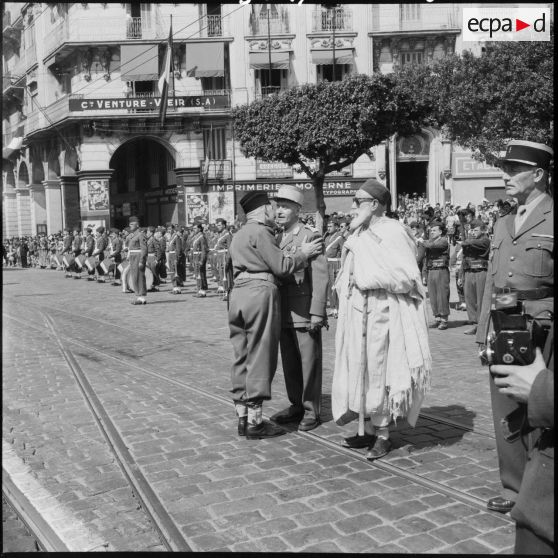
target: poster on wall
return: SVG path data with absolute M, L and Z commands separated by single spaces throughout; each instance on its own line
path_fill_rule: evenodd
M 223 218 L 228 224 L 232 224 L 234 221 L 234 215 L 235 211 L 234 204 L 234 196 L 233 192 L 212 192 L 208 194 L 209 202 L 209 218 L 211 223 L 215 223 L 217 218 Z
M 88 180 L 80 181 L 80 207 L 82 211 L 90 212 L 95 211 L 105 211 L 109 210 L 109 181 L 106 179 L 101 179 L 99 180 Z
M 209 223 L 209 203 L 208 194 L 186 194 L 186 225 L 189 226 L 200 223 Z

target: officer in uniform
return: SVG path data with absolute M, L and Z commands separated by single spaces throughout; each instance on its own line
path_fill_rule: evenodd
M 110 246 L 109 259 L 111 259 L 114 264 L 114 273 L 112 285 L 115 286 L 120 286 L 121 284 L 120 280 L 121 274 L 119 267 L 122 262 L 122 256 L 123 242 L 119 235 L 119 230 L 116 228 L 110 228 Z
M 131 216 L 129 220 L 130 233 L 127 238 L 128 257 L 130 264 L 130 270 L 134 291 L 137 297 L 136 299 L 130 302 L 134 305 L 142 305 L 146 304 L 146 287 L 145 268 L 147 257 L 147 240 L 144 232 L 139 229 L 139 219 L 135 216 Z
M 515 140 L 509 143 L 504 158 L 500 160 L 507 196 L 516 198 L 518 205 L 517 211 L 500 218 L 496 223 L 476 340 L 482 347 L 486 342 L 493 295 L 506 293 L 515 297 L 521 302 L 525 313 L 540 320 L 553 320 L 554 257 L 553 198 L 547 193 L 549 172 L 553 152 L 550 147 L 539 143 Z M 512 442 L 505 440 L 500 421 L 522 406 L 500 391 L 492 374 L 489 379 L 501 481 L 503 486 L 501 495 L 488 501 L 488 509 L 505 513 L 512 509 L 517 499 L 528 458 L 529 436 L 520 436 Z M 533 416 L 529 405 L 525 421 L 530 423 Z M 553 446 L 552 442 L 552 459 L 548 464 L 547 476 L 553 468 Z M 546 497 L 552 499 L 553 488 L 549 487 Z M 553 519 L 548 516 L 539 520 L 553 523 Z M 531 501 L 532 508 L 538 506 L 540 502 Z M 544 531 L 537 534 L 543 536 Z
M 101 265 L 105 258 L 105 251 L 108 246 L 108 240 L 105 234 L 105 227 L 101 226 L 96 229 L 95 249 L 92 254 L 93 257 L 95 257 L 95 269 L 97 276 L 97 282 L 102 283 L 106 282 L 105 277 L 105 273 Z
M 181 241 L 181 245 L 182 249 L 177 255 L 177 271 L 179 279 L 183 286 L 186 282 L 186 246 L 188 238 L 188 233 L 185 228 L 186 227 L 181 227 L 179 233 Z
M 285 278 L 304 267 L 310 258 L 321 253 L 323 249 L 322 239 L 302 244 L 298 250 L 286 253 L 278 247 L 273 233 L 275 212 L 265 192 L 250 192 L 240 200 L 240 205 L 246 214 L 247 222 L 234 236 L 230 248 L 234 280 L 234 286 L 231 293 L 228 315 L 231 341 L 234 352 L 234 362 L 232 368 L 232 393 L 238 419 L 238 434 L 251 439 L 268 438 L 283 434 L 284 430 L 262 419 L 262 401 L 271 399 L 271 383 L 276 370 L 279 340 L 281 329 L 279 291 L 277 278 Z
M 147 247 L 147 256 L 146 265 L 150 270 L 153 276 L 153 282 L 151 291 L 155 292 L 159 291 L 157 287 L 160 283 L 157 266 L 160 248 L 159 243 L 155 236 L 156 230 L 155 226 L 149 226 L 146 231 Z
M 172 224 L 167 224 L 167 232 L 170 238 L 167 243 L 166 260 L 167 269 L 173 286 L 171 294 L 181 294 L 182 281 L 180 279 L 178 271 L 178 258 L 182 252 L 182 238 L 179 233 Z
M 345 240 L 340 231 L 337 220 L 332 218 L 328 221 L 327 228 L 327 232 L 324 237 L 325 251 L 325 255 L 327 260 L 329 284 L 328 289 L 328 296 L 332 317 L 337 318 L 339 303 L 337 293 L 334 287 L 338 272 L 340 268 L 340 264 L 343 244 Z
M 73 232 L 72 247 L 72 251 L 75 259 L 74 260 L 73 268 L 75 272 L 74 279 L 81 279 L 81 266 L 78 259 L 81 254 L 82 250 L 83 238 L 81 237 L 79 229 L 75 228 Z
M 430 326 L 445 331 L 448 327 L 450 288 L 449 283 L 450 279 L 449 264 L 449 243 L 446 233 L 446 227 L 441 221 L 432 221 L 429 226 L 429 240 L 417 239 L 418 244 L 422 244 L 426 250 L 425 258 L 426 260 L 426 276 L 423 282 L 428 288 L 428 293 L 431 307 L 436 322 Z
M 228 291 L 227 278 L 225 271 L 228 252 L 232 239 L 232 235 L 227 229 L 227 224 L 226 220 L 222 218 L 218 218 L 216 221 L 217 236 L 215 244 L 213 248 L 215 255 L 215 268 L 218 284 L 218 290 L 217 292 L 222 294 L 225 300 L 227 296 L 226 292 Z
M 208 287 L 206 271 L 206 267 L 209 249 L 207 239 L 205 235 L 203 225 L 199 223 L 196 227 L 196 234 L 193 239 L 192 244 L 192 258 L 197 284 L 198 292 L 194 296 L 198 298 L 206 297 L 206 294 Z
M 326 305 L 328 286 L 328 270 L 326 256 L 321 254 L 311 260 L 308 266 L 290 275 L 282 280 L 280 289 L 281 309 L 281 326 L 280 347 L 287 393 L 291 406 L 271 418 L 276 422 L 283 423 L 299 421 L 299 430 L 306 431 L 316 428 L 320 423 L 320 411 L 322 379 L 322 345 L 321 328 L 326 324 Z M 284 185 L 279 188 L 276 199 L 276 223 L 283 228 L 278 237 L 279 248 L 285 253 L 296 253 L 307 239 L 313 240 L 321 237 L 316 230 L 299 222 L 299 215 L 303 202 L 303 192 L 294 185 Z
M 469 238 L 462 241 L 461 246 L 463 251 L 462 256 L 461 277 L 463 278 L 459 286 L 463 287 L 466 306 L 469 322 L 473 324 L 473 327 L 463 332 L 468 335 L 474 335 L 477 331 L 477 324 L 483 297 L 487 271 L 488 267 L 488 260 L 490 249 L 490 240 L 486 233 L 486 225 L 480 220 L 473 220 L 470 224 L 469 233 Z
M 72 243 L 73 239 L 70 233 L 70 229 L 65 227 L 64 231 L 63 242 L 63 248 L 61 254 L 64 260 L 64 256 L 69 256 L 72 252 Z M 65 276 L 67 278 L 72 278 L 72 272 L 73 266 L 64 264 Z
M 91 257 L 95 249 L 95 239 L 92 234 L 92 228 L 86 227 L 86 234 L 84 242 L 85 246 L 84 250 L 84 254 L 87 259 Z M 88 271 L 88 275 L 87 280 L 91 281 L 95 280 L 94 276 L 95 270 L 94 266 L 93 268 L 87 267 Z

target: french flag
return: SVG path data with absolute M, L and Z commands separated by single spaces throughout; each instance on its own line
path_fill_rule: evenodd
M 171 21 L 166 53 L 161 76 L 158 81 L 159 91 L 161 92 L 160 119 L 161 126 L 164 126 L 166 115 L 168 100 L 170 77 L 172 69 L 172 16 Z

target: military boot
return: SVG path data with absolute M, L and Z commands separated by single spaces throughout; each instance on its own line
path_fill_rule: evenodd
M 235 411 L 238 418 L 238 436 L 246 436 L 247 423 L 248 417 L 248 411 L 246 405 L 243 403 L 235 403 Z

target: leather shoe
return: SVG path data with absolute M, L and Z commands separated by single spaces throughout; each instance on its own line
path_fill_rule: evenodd
M 341 445 L 344 447 L 358 449 L 371 447 L 375 443 L 376 439 L 375 435 L 365 433 L 365 434 L 361 436 L 357 434 L 353 436 L 344 438 L 344 440 Z
M 465 331 L 464 334 L 469 335 L 473 335 L 477 333 L 477 327 L 476 325 L 471 328 Z
M 303 418 L 304 414 L 304 410 L 292 406 L 278 413 L 277 413 L 271 417 L 271 420 L 279 424 L 284 424 L 293 422 L 298 421 Z
M 300 431 L 309 431 L 317 427 L 321 424 L 321 421 L 319 417 L 310 417 L 312 416 L 303 418 L 299 424 L 298 429 Z
M 428 327 L 432 329 L 438 328 L 441 322 L 440 321 L 436 321 L 436 322 L 431 323 Z
M 437 328 L 439 330 L 447 330 L 448 328 L 448 323 L 444 321 L 441 321 Z
M 366 459 L 371 461 L 377 459 L 381 458 L 388 454 L 391 449 L 392 445 L 391 441 L 382 437 L 378 437 L 373 446 L 369 450 L 366 455 Z
M 239 417 L 238 420 L 238 435 L 241 436 L 246 436 L 247 422 L 247 417 L 245 416 L 243 417 Z
M 501 513 L 507 513 L 511 511 L 515 504 L 515 502 L 502 497 L 495 497 L 488 500 L 487 504 L 487 508 L 492 511 L 495 511 Z
M 276 437 L 287 433 L 285 430 L 266 421 L 264 421 L 257 425 L 248 425 L 246 429 L 246 438 L 251 440 L 256 439 L 262 439 Z

